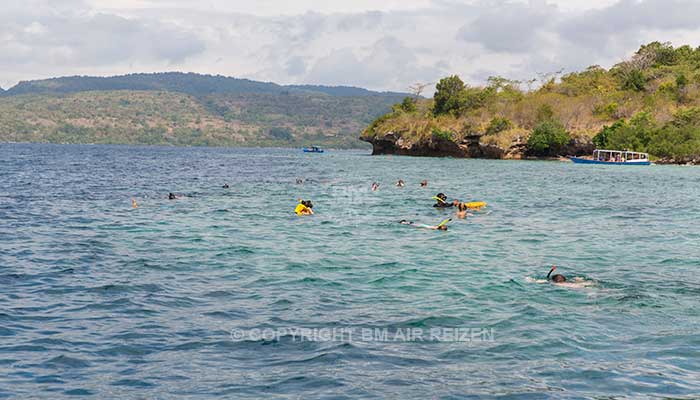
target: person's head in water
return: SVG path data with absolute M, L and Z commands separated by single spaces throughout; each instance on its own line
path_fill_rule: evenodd
M 309 208 L 313 208 L 313 205 L 311 201 L 309 200 L 302 200 L 301 203 L 302 204 L 307 207 Z
M 227 184 L 225 184 L 221 187 L 225 189 L 229 189 L 231 187 Z
M 436 230 L 438 230 L 447 231 L 448 229 L 447 225 L 439 225 L 441 226 L 437 226 Z
M 172 192 L 170 194 L 169 192 L 168 198 L 169 200 L 173 200 L 177 198 L 176 197 Z
M 555 283 L 561 283 L 566 281 L 566 277 L 565 276 L 560 274 L 556 274 L 552 275 L 552 272 L 556 270 L 557 266 L 552 266 L 547 276 L 547 280 L 549 280 Z
M 426 180 L 424 180 L 420 182 L 420 186 L 423 187 L 427 187 L 428 185 L 428 181 Z
M 448 202 L 447 201 L 447 196 L 443 193 L 438 193 L 437 195 L 433 197 L 436 201 L 436 203 L 432 206 L 441 208 L 446 207 L 452 207 L 453 205 L 452 203 Z

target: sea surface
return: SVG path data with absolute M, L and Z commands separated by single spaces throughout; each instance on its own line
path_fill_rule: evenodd
M 505 161 L 369 156 L 369 151 L 334 151 L 309 155 L 295 149 L 238 149 L 0 144 L 0 398 L 118 398 L 122 399 L 215 398 L 520 398 L 524 399 L 623 398 L 698 398 L 700 391 L 700 168 L 673 166 L 627 167 L 529 161 Z M 453 213 L 432 208 L 437 191 L 464 201 L 487 201 L 487 208 L 463 220 L 453 219 L 446 233 L 398 224 L 403 219 L 433 226 Z M 577 284 L 565 286 L 542 283 L 551 265 Z M 299 198 L 313 200 L 315 216 L 297 217 L 292 213 Z M 403 189 L 392 185 L 398 178 L 407 182 Z M 382 185 L 375 193 L 369 189 L 374 180 Z M 168 201 L 169 191 L 182 197 Z

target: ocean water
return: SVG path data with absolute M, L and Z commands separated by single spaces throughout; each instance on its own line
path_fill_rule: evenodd
M 369 156 L 367 151 L 332 151 L 320 155 L 285 149 L 236 149 L 0 144 L 0 398 L 418 398 L 698 398 L 700 386 L 700 168 L 665 166 L 638 167 L 586 166 L 555 162 L 499 161 Z M 489 207 L 465 220 L 452 220 L 446 233 L 397 224 L 401 218 L 432 225 L 452 215 L 431 206 L 437 191 L 462 200 L 483 200 Z M 554 263 L 564 275 L 584 281 L 568 287 L 539 282 Z M 298 217 L 292 213 L 298 198 L 312 199 L 316 216 Z M 399 177 L 407 183 L 403 189 L 392 185 Z M 378 191 L 369 191 L 373 180 L 382 183 Z M 167 201 L 169 191 L 183 197 Z M 422 178 L 430 181 L 427 188 L 418 187 Z

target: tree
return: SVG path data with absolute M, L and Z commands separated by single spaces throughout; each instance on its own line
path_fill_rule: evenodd
M 541 122 L 537 125 L 528 139 L 527 144 L 527 148 L 530 153 L 537 156 L 553 156 L 559 154 L 563 147 L 570 142 L 571 138 L 563 125 L 557 120 L 552 119 Z
M 638 69 L 633 69 L 628 71 L 627 71 L 622 74 L 622 88 L 627 90 L 642 91 L 645 89 L 646 83 L 646 79 L 642 71 Z
M 485 132 L 486 135 L 493 135 L 512 128 L 513 126 L 511 121 L 504 117 L 500 117 L 496 116 L 497 117 L 492 118 Z
M 291 130 L 287 128 L 283 127 L 273 127 L 269 129 L 269 136 L 274 139 L 280 140 L 289 141 L 293 139 L 293 135 Z
M 432 82 L 428 83 L 422 83 L 418 82 L 408 87 L 409 91 L 414 95 L 416 99 L 421 97 L 421 93 L 425 90 L 424 89 L 433 84 Z
M 411 113 L 416 111 L 416 100 L 413 98 L 409 97 L 405 97 L 400 106 L 401 109 L 405 112 Z
M 454 75 L 449 77 L 441 79 L 436 86 L 436 91 L 434 95 L 434 104 L 433 113 L 436 115 L 451 113 L 459 113 L 464 105 L 464 96 L 465 86 L 462 80 L 456 75 Z
M 599 148 L 606 148 L 620 150 L 646 151 L 649 143 L 655 131 L 655 123 L 651 114 L 647 112 L 641 112 L 636 114 L 627 122 L 623 120 L 616 121 L 612 126 L 604 126 L 598 134 L 593 139 L 594 144 Z

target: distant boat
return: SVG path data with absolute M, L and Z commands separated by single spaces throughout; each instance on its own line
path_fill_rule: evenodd
M 319 147 L 315 146 L 311 146 L 311 147 L 303 149 L 303 152 L 308 153 L 322 153 L 325 151 Z
M 570 160 L 575 163 L 582 164 L 598 164 L 621 165 L 650 165 L 651 163 L 647 153 L 611 150 L 594 150 L 592 157 L 570 157 Z

